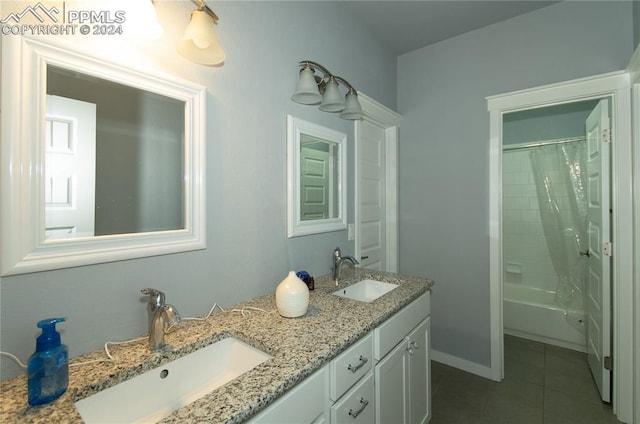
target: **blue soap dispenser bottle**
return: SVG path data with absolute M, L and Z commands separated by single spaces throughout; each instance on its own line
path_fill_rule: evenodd
M 33 405 L 40 405 L 52 402 L 63 394 L 68 388 L 68 349 L 66 345 L 61 344 L 61 338 L 55 327 L 57 323 L 66 321 L 66 318 L 51 318 L 38 321 L 37 326 L 42 329 L 42 333 L 36 340 L 36 350 L 29 359 L 27 368 L 28 378 L 28 404 Z

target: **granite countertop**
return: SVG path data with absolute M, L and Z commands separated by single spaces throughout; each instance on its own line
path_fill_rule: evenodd
M 70 367 L 69 388 L 64 395 L 48 406 L 28 407 L 26 376 L 20 376 L 0 383 L 0 420 L 3 424 L 20 423 L 83 422 L 73 403 L 74 402 L 227 337 L 235 337 L 267 353 L 273 357 L 246 373 L 163 419 L 160 423 L 240 423 L 252 416 L 293 387 L 413 300 L 431 288 L 433 282 L 428 279 L 356 268 L 352 270 L 344 268 L 340 287 L 368 278 L 399 284 L 400 286 L 369 304 L 331 295 L 337 288 L 327 275 L 316 279 L 315 290 L 311 291 L 308 311 L 304 316 L 297 318 L 283 318 L 276 313 L 274 292 L 236 305 L 223 312 L 216 312 L 205 321 L 186 321 L 169 331 L 164 340 L 172 347 L 169 352 L 154 353 L 148 352 L 146 340 L 110 347 L 114 362 L 102 362 Z M 72 359 L 71 364 L 107 358 L 104 351 L 100 350 Z M 259 308 L 269 312 L 246 309 L 245 315 L 231 309 Z

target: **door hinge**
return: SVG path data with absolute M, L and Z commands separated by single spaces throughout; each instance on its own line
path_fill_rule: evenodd
M 603 254 L 607 256 L 612 257 L 613 253 L 613 247 L 611 242 L 605 242 L 603 246 Z
M 604 359 L 604 368 L 611 371 L 613 370 L 613 358 L 610 356 L 605 356 Z
M 611 133 L 610 129 L 606 128 L 602 130 L 602 142 L 607 143 L 611 142 Z

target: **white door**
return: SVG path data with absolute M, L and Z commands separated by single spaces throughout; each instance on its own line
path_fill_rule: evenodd
M 96 104 L 47 94 L 45 195 L 45 208 L 46 238 L 56 238 L 74 236 L 93 236 L 95 225 L 95 179 L 96 157 Z
M 361 124 L 361 132 L 358 157 L 360 221 L 358 237 L 361 267 L 383 271 L 387 270 L 386 258 L 387 254 L 386 249 L 386 169 L 385 146 L 386 136 L 385 129 L 371 122 L 365 120 Z
M 305 146 L 301 146 L 300 169 L 301 174 L 300 178 L 301 220 L 313 220 L 324 219 L 332 217 L 331 212 L 331 195 L 330 191 L 331 183 L 329 162 L 330 153 Z
M 605 360 L 611 357 L 611 258 L 610 231 L 610 132 L 607 100 L 601 100 L 586 120 L 587 147 L 588 201 L 588 247 L 587 308 L 587 347 L 588 363 L 603 401 L 611 402 L 611 371 L 605 368 Z

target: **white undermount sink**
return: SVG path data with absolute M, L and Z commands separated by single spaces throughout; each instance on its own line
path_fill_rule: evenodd
M 351 299 L 364 302 L 371 302 L 394 289 L 399 285 L 390 283 L 378 281 L 376 280 L 366 279 L 353 284 L 345 288 L 333 292 L 334 295 Z
M 156 422 L 178 409 L 187 405 L 271 358 L 271 356 L 234 338 L 227 338 L 220 341 L 95 394 L 75 403 L 80 415 L 86 423 L 121 423 Z

